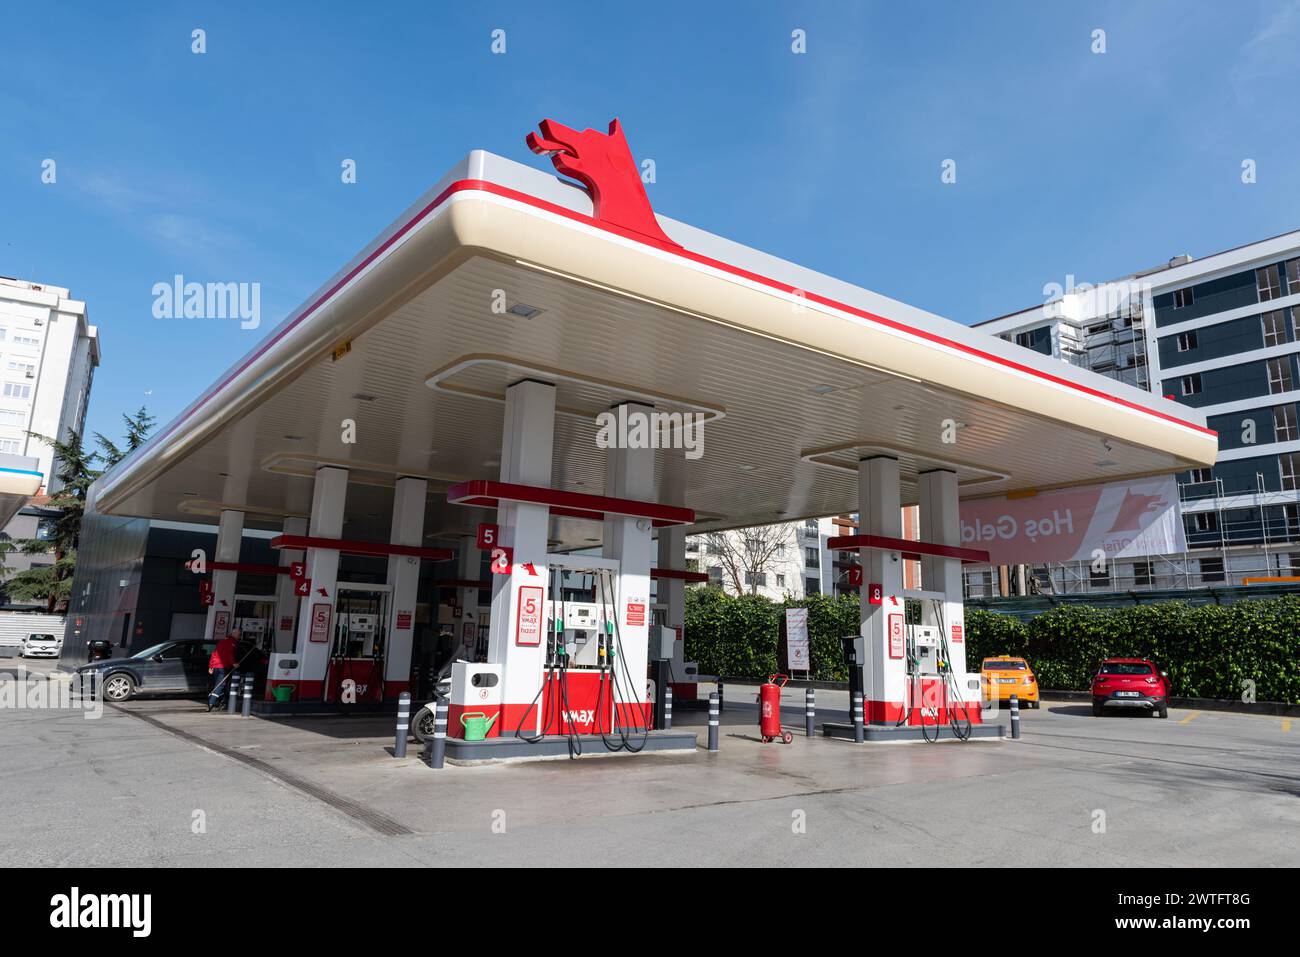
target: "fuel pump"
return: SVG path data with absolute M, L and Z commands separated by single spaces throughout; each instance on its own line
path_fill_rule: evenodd
M 385 656 L 387 592 L 371 585 L 361 588 L 340 583 L 337 588 L 335 623 L 325 681 L 325 700 L 349 703 L 382 702 L 384 693 L 383 673 Z
M 971 735 L 971 725 L 951 664 L 942 596 L 921 592 L 906 592 L 905 599 L 908 621 L 905 640 L 906 690 L 907 699 L 898 725 L 905 723 L 921 728 L 924 739 L 932 744 L 938 740 L 941 726 L 947 722 L 956 738 L 966 741 Z
M 546 649 L 540 688 L 521 720 L 515 737 L 536 744 L 552 733 L 567 736 L 572 758 L 582 754 L 582 735 L 600 734 L 607 750 L 640 751 L 651 729 L 642 702 L 641 683 L 635 682 L 624 660 L 621 630 L 618 617 L 618 565 L 616 561 L 584 556 L 548 555 L 548 571 L 552 575 L 546 611 Z M 523 729 L 530 726 L 538 727 L 534 734 Z
M 860 633 L 841 637 L 844 660 L 848 670 L 848 681 L 851 704 L 855 695 L 862 694 L 865 701 L 865 685 L 864 676 L 866 660 L 866 640 Z

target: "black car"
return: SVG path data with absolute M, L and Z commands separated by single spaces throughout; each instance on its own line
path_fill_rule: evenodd
M 78 668 L 77 675 L 97 673 L 105 700 L 120 702 L 144 693 L 166 693 L 205 694 L 211 685 L 208 664 L 215 645 L 211 640 L 182 639 L 166 641 L 143 650 L 130 657 L 94 661 Z

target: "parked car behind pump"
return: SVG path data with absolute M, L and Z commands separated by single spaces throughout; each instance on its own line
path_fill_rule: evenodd
M 25 658 L 46 657 L 59 658 L 62 641 L 53 634 L 45 633 L 30 633 L 25 637 L 20 645 L 20 656 Z
M 1037 709 L 1040 703 L 1039 688 L 1034 673 L 1024 658 L 1003 655 L 983 659 L 981 670 L 984 701 L 1009 702 L 1011 696 L 1016 695 L 1019 702 L 1030 708 Z
M 1107 707 L 1147 710 L 1161 718 L 1168 718 L 1168 700 L 1170 685 L 1168 673 L 1159 671 L 1151 660 L 1131 658 L 1113 658 L 1102 663 L 1092 682 L 1093 715 L 1101 716 Z

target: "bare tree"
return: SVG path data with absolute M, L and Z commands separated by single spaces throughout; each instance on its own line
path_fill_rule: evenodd
M 723 587 L 739 595 L 746 593 L 757 594 L 762 576 L 786 570 L 798 555 L 796 532 L 798 527 L 795 523 L 779 523 L 770 525 L 703 534 L 702 538 L 708 558 L 701 557 L 701 567 L 718 566 L 722 569 Z

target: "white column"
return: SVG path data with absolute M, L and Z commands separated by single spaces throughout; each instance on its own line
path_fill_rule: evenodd
M 294 582 L 288 574 L 279 574 L 276 580 L 276 600 L 275 621 L 271 624 L 274 629 L 274 653 L 291 655 L 294 650 L 299 599 L 294 592 Z M 284 520 L 282 531 L 285 535 L 305 536 L 307 530 L 307 519 L 291 517 Z M 286 569 L 291 563 L 304 561 L 304 552 L 300 550 L 279 549 L 279 566 Z M 268 682 L 268 695 L 270 692 L 270 683 Z
M 393 555 L 388 558 L 387 583 L 391 588 L 387 626 L 387 646 L 385 656 L 385 697 L 394 697 L 408 690 L 413 643 L 415 610 L 421 563 L 418 557 Z M 417 546 L 422 545 L 425 511 L 428 491 L 426 478 L 402 477 L 396 481 L 390 537 L 390 544 Z
M 548 586 L 547 550 L 550 509 L 545 505 L 502 502 L 497 513 L 501 545 L 514 549 L 511 575 L 493 575 L 488 662 L 502 665 L 502 716 L 498 723 L 502 735 L 515 731 L 541 687 L 546 648 L 544 611 Z M 500 478 L 505 482 L 550 488 L 556 390 L 551 384 L 526 379 L 507 388 L 503 433 Z M 539 644 L 521 644 L 516 641 L 520 595 L 539 600 Z M 529 731 L 540 727 L 542 708 L 536 706 L 529 714 Z
M 218 640 L 226 636 L 233 625 L 237 572 L 213 570 L 212 575 L 214 602 L 208 607 L 204 634 Z M 213 561 L 239 563 L 244 519 L 244 512 L 226 509 L 220 513 L 217 539 Z
M 905 698 L 905 605 L 903 595 L 903 559 L 898 552 L 862 549 L 859 556 L 864 572 L 861 607 L 862 634 L 865 640 L 866 660 L 864 671 L 866 719 L 870 722 L 893 725 L 901 715 Z M 898 538 L 902 535 L 898 461 L 891 457 L 874 455 L 859 462 L 859 534 Z M 881 585 L 882 605 L 873 605 L 867 599 L 871 584 Z M 891 645 L 891 626 L 895 634 Z
M 461 610 L 461 618 L 454 622 L 457 656 L 467 659 L 472 659 L 476 645 L 479 625 L 479 588 L 461 587 L 456 590 L 457 603 Z M 463 536 L 458 549 L 458 565 L 457 578 L 467 581 L 480 580 L 482 555 L 474 536 Z
M 678 632 L 671 664 L 672 676 L 679 680 L 685 676 L 684 642 L 685 582 L 678 579 L 667 580 L 660 578 L 656 585 L 657 601 L 665 606 L 665 624 Z M 683 450 L 670 449 L 661 452 L 662 466 L 662 486 L 657 500 L 663 504 L 681 507 L 685 507 L 686 459 Z M 658 536 L 657 566 L 661 569 L 668 568 L 682 570 L 686 569 L 686 529 L 682 525 L 659 529 Z
M 650 612 L 650 562 L 652 539 L 651 520 L 609 516 L 604 523 L 602 557 L 620 561 L 619 590 L 616 596 L 622 660 L 627 672 L 619 665 L 619 693 L 615 700 L 622 705 L 642 706 L 647 701 L 646 690 Z M 607 451 L 605 489 L 607 496 L 644 501 L 654 499 L 654 448 L 612 448 Z M 621 720 L 625 725 L 644 722 L 644 716 L 630 708 L 620 708 Z M 653 407 L 636 403 L 625 403 L 629 420 L 636 415 L 650 416 Z M 623 687 L 630 678 L 632 688 Z
M 951 668 L 967 701 L 976 701 L 979 692 L 969 689 L 965 676 L 967 671 L 961 560 L 925 555 L 922 560 L 922 586 L 924 590 L 944 593 L 944 615 Z M 961 546 L 957 476 L 952 470 L 935 470 L 919 475 L 919 501 L 920 537 L 922 541 L 951 546 Z
M 334 609 L 339 561 L 339 551 L 332 549 L 307 549 L 306 554 L 306 575 L 311 580 L 310 594 L 300 599 L 297 644 L 300 676 L 299 699 L 320 699 L 323 694 L 326 671 L 334 630 Z M 340 539 L 342 533 L 348 474 L 346 468 L 324 467 L 316 471 L 309 529 L 309 536 L 316 538 Z M 311 641 L 314 614 L 329 621 L 322 640 Z

